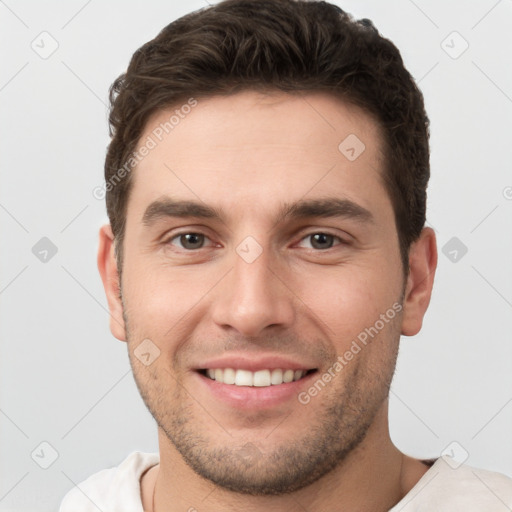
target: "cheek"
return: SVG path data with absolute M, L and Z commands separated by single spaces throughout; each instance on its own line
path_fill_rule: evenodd
M 134 258 L 126 268 L 124 278 L 123 294 L 127 311 L 128 320 L 131 320 L 132 328 L 136 327 L 140 334 L 149 337 L 153 337 L 157 340 L 173 338 L 185 329 L 191 318 L 201 307 L 201 302 L 219 279 L 216 272 L 208 272 L 192 266 L 179 268 L 168 266 L 160 262 L 154 263 L 142 258 L 138 260 Z
M 368 266 L 352 266 L 333 269 L 329 272 L 324 269 L 319 269 L 317 275 L 310 273 L 307 279 L 300 279 L 301 285 L 296 285 L 301 291 L 297 294 L 320 321 L 326 336 L 332 339 L 340 340 L 341 345 L 348 343 L 360 333 L 375 323 L 399 298 L 398 283 L 391 273 L 382 267 Z

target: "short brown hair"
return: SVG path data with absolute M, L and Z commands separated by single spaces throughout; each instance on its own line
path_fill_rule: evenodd
M 324 2 L 301 0 L 227 0 L 191 13 L 169 24 L 158 35 L 135 52 L 126 72 L 118 77 L 110 88 L 110 142 L 105 163 L 106 195 L 107 211 L 115 238 L 118 263 L 122 266 L 122 249 L 127 206 L 132 181 L 130 173 L 113 185 L 113 180 L 134 152 L 150 116 L 160 109 L 171 107 L 192 98 L 231 94 L 244 89 L 279 90 L 288 92 L 324 91 L 337 96 L 365 110 L 377 120 L 384 134 L 385 154 L 384 182 L 393 205 L 404 271 L 408 273 L 408 255 L 410 246 L 418 237 L 425 223 L 426 207 L 426 190 L 430 174 L 429 159 L 429 121 L 424 108 L 423 96 L 405 67 L 398 49 L 388 40 L 381 36 L 369 19 L 355 20 L 337 6 Z

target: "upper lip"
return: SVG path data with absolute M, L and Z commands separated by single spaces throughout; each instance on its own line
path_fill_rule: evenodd
M 223 369 L 228 368 L 253 371 L 253 372 L 268 369 L 270 370 L 277 369 L 310 370 L 318 368 L 313 364 L 309 364 L 301 362 L 285 356 L 275 354 L 273 355 L 261 355 L 257 356 L 237 355 L 225 356 L 208 360 L 196 366 L 195 370 L 214 369 Z

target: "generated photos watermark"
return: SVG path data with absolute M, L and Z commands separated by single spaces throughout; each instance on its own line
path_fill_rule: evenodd
M 138 144 L 138 149 L 132 153 L 121 168 L 116 171 L 103 185 L 95 187 L 92 192 L 95 199 L 99 200 L 103 200 L 108 192 L 112 191 L 133 169 L 139 163 L 170 133 L 176 128 L 179 124 L 191 111 L 193 107 L 197 106 L 198 102 L 195 98 L 189 98 L 187 103 L 183 104 L 179 109 L 175 109 L 166 122 L 160 123 L 146 138 L 143 142 Z
M 386 312 L 380 315 L 378 320 L 376 320 L 372 326 L 366 328 L 357 335 L 357 339 L 353 340 L 348 350 L 345 351 L 343 355 L 339 355 L 336 360 L 315 382 L 312 386 L 298 394 L 298 400 L 301 404 L 306 405 L 310 402 L 312 398 L 318 395 L 323 388 L 337 376 L 362 349 L 370 343 L 373 339 L 395 316 L 401 312 L 403 308 L 402 304 L 395 302 Z

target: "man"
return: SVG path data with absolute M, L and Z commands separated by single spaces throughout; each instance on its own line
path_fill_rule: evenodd
M 116 338 L 126 341 L 135 379 L 144 401 L 158 424 L 159 454 L 132 453 L 119 467 L 102 471 L 68 493 L 60 511 L 292 511 L 500 511 L 512 506 L 512 480 L 502 475 L 463 466 L 454 471 L 445 457 L 424 462 L 403 454 L 392 444 L 388 429 L 388 396 L 401 335 L 412 336 L 419 332 L 431 295 L 437 258 L 434 232 L 424 226 L 429 172 L 428 123 L 420 93 L 392 43 L 380 36 L 369 20 L 356 21 L 332 4 L 287 0 L 229 0 L 178 19 L 135 53 L 126 73 L 117 79 L 111 90 L 111 142 L 105 163 L 106 198 L 110 224 L 101 228 L 98 262 L 111 313 L 111 331 Z

